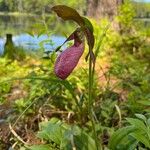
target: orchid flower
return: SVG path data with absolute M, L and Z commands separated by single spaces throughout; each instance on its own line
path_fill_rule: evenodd
M 54 71 L 57 77 L 58 77 L 64 80 L 65 79 L 68 77 L 77 65 L 84 51 L 84 41 L 82 41 L 78 35 L 78 31 L 77 30 L 70 36 L 68 37 L 70 37 L 74 40 L 74 44 L 70 47 L 63 51 L 57 58 L 55 64 Z M 67 41 L 71 39 L 69 38 L 65 41 Z
M 89 46 L 89 52 L 86 58 L 90 55 L 94 63 L 94 55 L 92 50 L 94 45 L 93 27 L 89 20 L 86 18 L 79 15 L 77 11 L 67 6 L 63 5 L 57 5 L 53 7 L 52 6 L 52 10 L 56 12 L 58 16 L 65 20 L 72 20 L 76 22 L 80 27 L 75 30 L 67 39 L 61 46 L 59 46 L 57 50 L 59 50 L 63 44 L 67 42 L 67 41 L 74 40 L 74 44 L 73 45 L 62 52 L 60 54 L 57 58 L 55 64 L 54 71 L 56 76 L 61 79 L 64 80 L 69 76 L 77 65 L 84 51 L 84 40 L 83 36 L 85 36 L 87 40 L 87 42 Z

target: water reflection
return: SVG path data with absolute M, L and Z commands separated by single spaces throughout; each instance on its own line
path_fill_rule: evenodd
M 148 20 L 143 21 L 144 23 L 144 27 L 149 28 L 150 26 L 150 19 Z
M 44 35 L 40 35 L 42 36 L 38 37 L 36 29 L 34 26 L 36 24 L 42 23 L 42 21 L 43 21 L 41 16 L 16 16 L 0 15 L 0 23 L 1 21 L 0 28 L 0 54 L 3 54 L 4 50 L 4 46 L 6 42 L 6 35 L 9 33 L 13 34 L 12 41 L 16 47 L 21 47 L 26 50 L 34 50 L 41 49 L 42 41 L 46 41 L 43 45 L 43 49 L 44 47 L 45 51 L 50 51 L 54 49 L 58 46 L 62 44 L 65 40 L 64 36 L 59 35 L 56 33 L 67 33 L 65 32 L 69 31 L 69 33 L 73 31 L 73 27 L 72 24 L 64 24 L 60 26 L 61 23 L 60 23 L 57 21 L 57 26 L 53 24 L 56 22 L 56 20 L 51 21 L 48 19 L 52 19 L 50 17 L 46 17 L 44 21 L 47 23 L 48 30 L 53 32 L 55 34 L 51 36 Z M 35 31 L 34 36 L 27 34 L 27 31 Z M 64 29 L 64 31 L 59 31 L 62 29 Z
M 11 33 L 10 32 L 13 34 L 19 34 L 26 31 L 30 28 L 31 30 L 33 27 L 33 22 L 34 24 L 39 22 L 41 19 L 41 17 L 37 16 L 14 16 L 4 15 L 0 15 L 0 22 L 1 22 L 0 26 L 0 30 L 1 36 L 3 36 L 7 33 Z
M 35 50 L 39 49 L 44 48 L 45 51 L 51 51 L 53 50 L 60 45 L 65 41 L 65 38 L 60 36 L 54 36 L 48 37 L 47 35 L 43 35 L 39 37 L 36 34 L 34 37 L 29 35 L 30 34 L 21 34 L 19 35 L 13 36 L 12 38 L 12 42 L 13 42 L 15 46 L 24 48 L 26 50 Z M 2 54 L 4 51 L 4 46 L 7 40 L 7 38 L 0 38 L 0 53 Z M 42 45 L 43 47 L 40 46 L 40 44 L 43 40 L 43 45 Z

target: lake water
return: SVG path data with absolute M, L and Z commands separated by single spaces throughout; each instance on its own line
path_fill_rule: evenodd
M 6 34 L 12 34 L 12 39 L 15 46 L 17 46 L 21 47 L 26 50 L 36 50 L 41 49 L 41 44 L 39 44 L 43 41 L 47 41 L 43 44 L 43 49 L 46 51 L 51 51 L 53 50 L 60 45 L 65 41 L 65 37 L 60 34 L 61 33 L 71 32 L 75 29 L 72 28 L 76 27 L 72 24 L 67 25 L 66 22 L 60 23 L 59 22 L 59 21 L 55 19 L 51 19 L 51 17 L 50 16 L 43 19 L 41 16 L 14 16 L 4 15 L 0 15 L 0 54 L 2 54 L 4 50 L 4 46 L 6 41 Z M 43 24 L 43 20 L 47 25 L 47 27 L 49 31 L 52 31 L 53 35 L 49 36 L 42 34 L 42 35 L 38 37 L 36 33 L 39 31 L 38 26 L 37 28 L 33 25 L 39 24 Z M 138 18 L 134 20 L 139 20 L 144 23 L 145 28 L 149 28 L 150 26 L 150 19 L 140 19 Z M 31 32 L 31 31 L 35 31 L 35 33 L 32 37 L 28 32 L 32 33 Z M 64 29 L 63 30 L 63 31 L 60 30 Z
M 64 42 L 66 38 L 65 38 L 61 36 L 50 36 L 50 37 L 46 35 L 43 35 L 39 37 L 35 35 L 33 36 L 28 35 L 30 34 L 23 33 L 22 34 L 16 35 L 14 35 L 12 39 L 15 46 L 17 47 L 21 47 L 26 50 L 37 50 L 41 48 L 40 44 L 41 42 L 46 40 L 46 41 L 48 40 L 53 42 L 48 43 L 44 43 L 42 48 L 44 48 L 46 52 L 47 51 L 53 51 L 55 49 Z M 0 54 L 2 54 L 4 50 L 4 46 L 6 42 L 6 37 L 1 37 L 0 40 Z
M 1 21 L 0 28 L 0 54 L 2 54 L 4 50 L 4 46 L 6 41 L 6 34 L 12 34 L 12 39 L 15 46 L 17 47 L 17 46 L 21 47 L 26 50 L 36 50 L 41 48 L 40 44 L 42 41 L 46 41 L 43 45 L 45 51 L 51 51 L 53 50 L 60 45 L 65 41 L 65 37 L 64 37 L 60 35 L 53 35 L 49 36 L 45 34 L 42 34 L 42 35 L 38 37 L 36 33 L 32 36 L 26 32 L 30 32 L 34 30 L 38 30 L 39 29 L 35 29 L 34 26 L 36 24 L 40 24 L 41 22 L 41 17 L 39 16 L 16 16 L 0 15 L 0 23 Z M 55 26 L 54 25 L 50 25 L 47 27 L 51 30 L 55 28 Z M 48 20 L 49 19 L 45 20 L 48 21 Z

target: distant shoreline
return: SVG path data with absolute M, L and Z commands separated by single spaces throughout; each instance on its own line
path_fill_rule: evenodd
M 37 16 L 41 16 L 44 14 L 38 14 L 30 13 L 16 12 L 4 12 L 0 11 L 0 16 L 5 16 L 3 15 L 8 16 L 31 16 L 32 17 Z M 134 19 L 146 20 L 150 20 L 150 16 L 149 18 L 145 17 L 137 17 L 139 16 L 136 17 L 135 15 Z M 44 16 L 48 16 L 52 14 L 49 13 L 45 13 Z
M 13 12 L 0 12 L 0 16 L 5 16 L 3 15 L 8 16 L 32 16 L 30 17 L 35 16 L 40 16 L 44 14 L 39 14 L 27 13 Z M 45 13 L 44 16 L 49 16 L 50 14 Z
M 139 20 L 146 21 L 150 21 L 150 18 L 142 17 L 135 17 L 134 20 Z

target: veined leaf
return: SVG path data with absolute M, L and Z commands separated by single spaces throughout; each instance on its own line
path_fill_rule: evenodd
M 72 141 L 74 141 L 75 146 L 77 150 L 96 150 L 96 147 L 94 139 L 85 132 L 78 127 L 76 126 L 75 126 L 71 129 L 73 130 L 66 130 L 65 134 L 64 134 L 61 146 L 62 149 L 67 150 L 72 150 L 71 140 Z
M 148 100 L 145 100 L 137 102 L 138 103 L 146 106 L 150 106 L 150 101 Z
M 127 118 L 127 121 L 137 129 L 142 131 L 147 132 L 146 126 L 145 125 L 141 120 L 133 118 Z
M 147 120 L 145 116 L 141 114 L 135 114 L 136 117 L 144 121 L 145 123 L 146 121 Z
M 129 134 L 132 136 L 138 141 L 142 143 L 148 148 L 150 148 L 150 142 L 147 137 L 146 137 L 143 135 L 136 132 Z
M 147 123 L 150 127 L 150 118 L 147 119 Z
M 118 130 L 113 134 L 109 141 L 109 145 L 108 145 L 111 150 L 116 150 L 117 149 L 117 145 L 123 141 L 121 140 L 125 139 L 123 138 L 129 135 L 129 133 L 133 132 L 135 129 L 133 126 L 127 126 L 129 127 L 125 127 Z
M 137 146 L 138 142 L 136 139 L 129 135 L 130 136 L 125 136 L 122 140 L 121 142 L 116 145 L 116 149 L 114 150 L 135 150 L 136 146 Z
M 57 122 L 53 122 L 53 119 L 51 123 L 51 121 L 47 122 L 44 124 L 42 125 L 41 123 L 41 131 L 38 132 L 37 136 L 42 139 L 44 139 L 48 141 L 52 141 L 59 145 L 60 145 L 63 134 L 64 128 L 60 125 L 63 124 L 59 121 Z
M 128 136 L 128 141 L 125 145 L 125 146 L 124 150 L 135 150 L 136 146 L 137 148 L 138 141 L 134 138 L 131 139 L 130 137 L 130 140 Z

